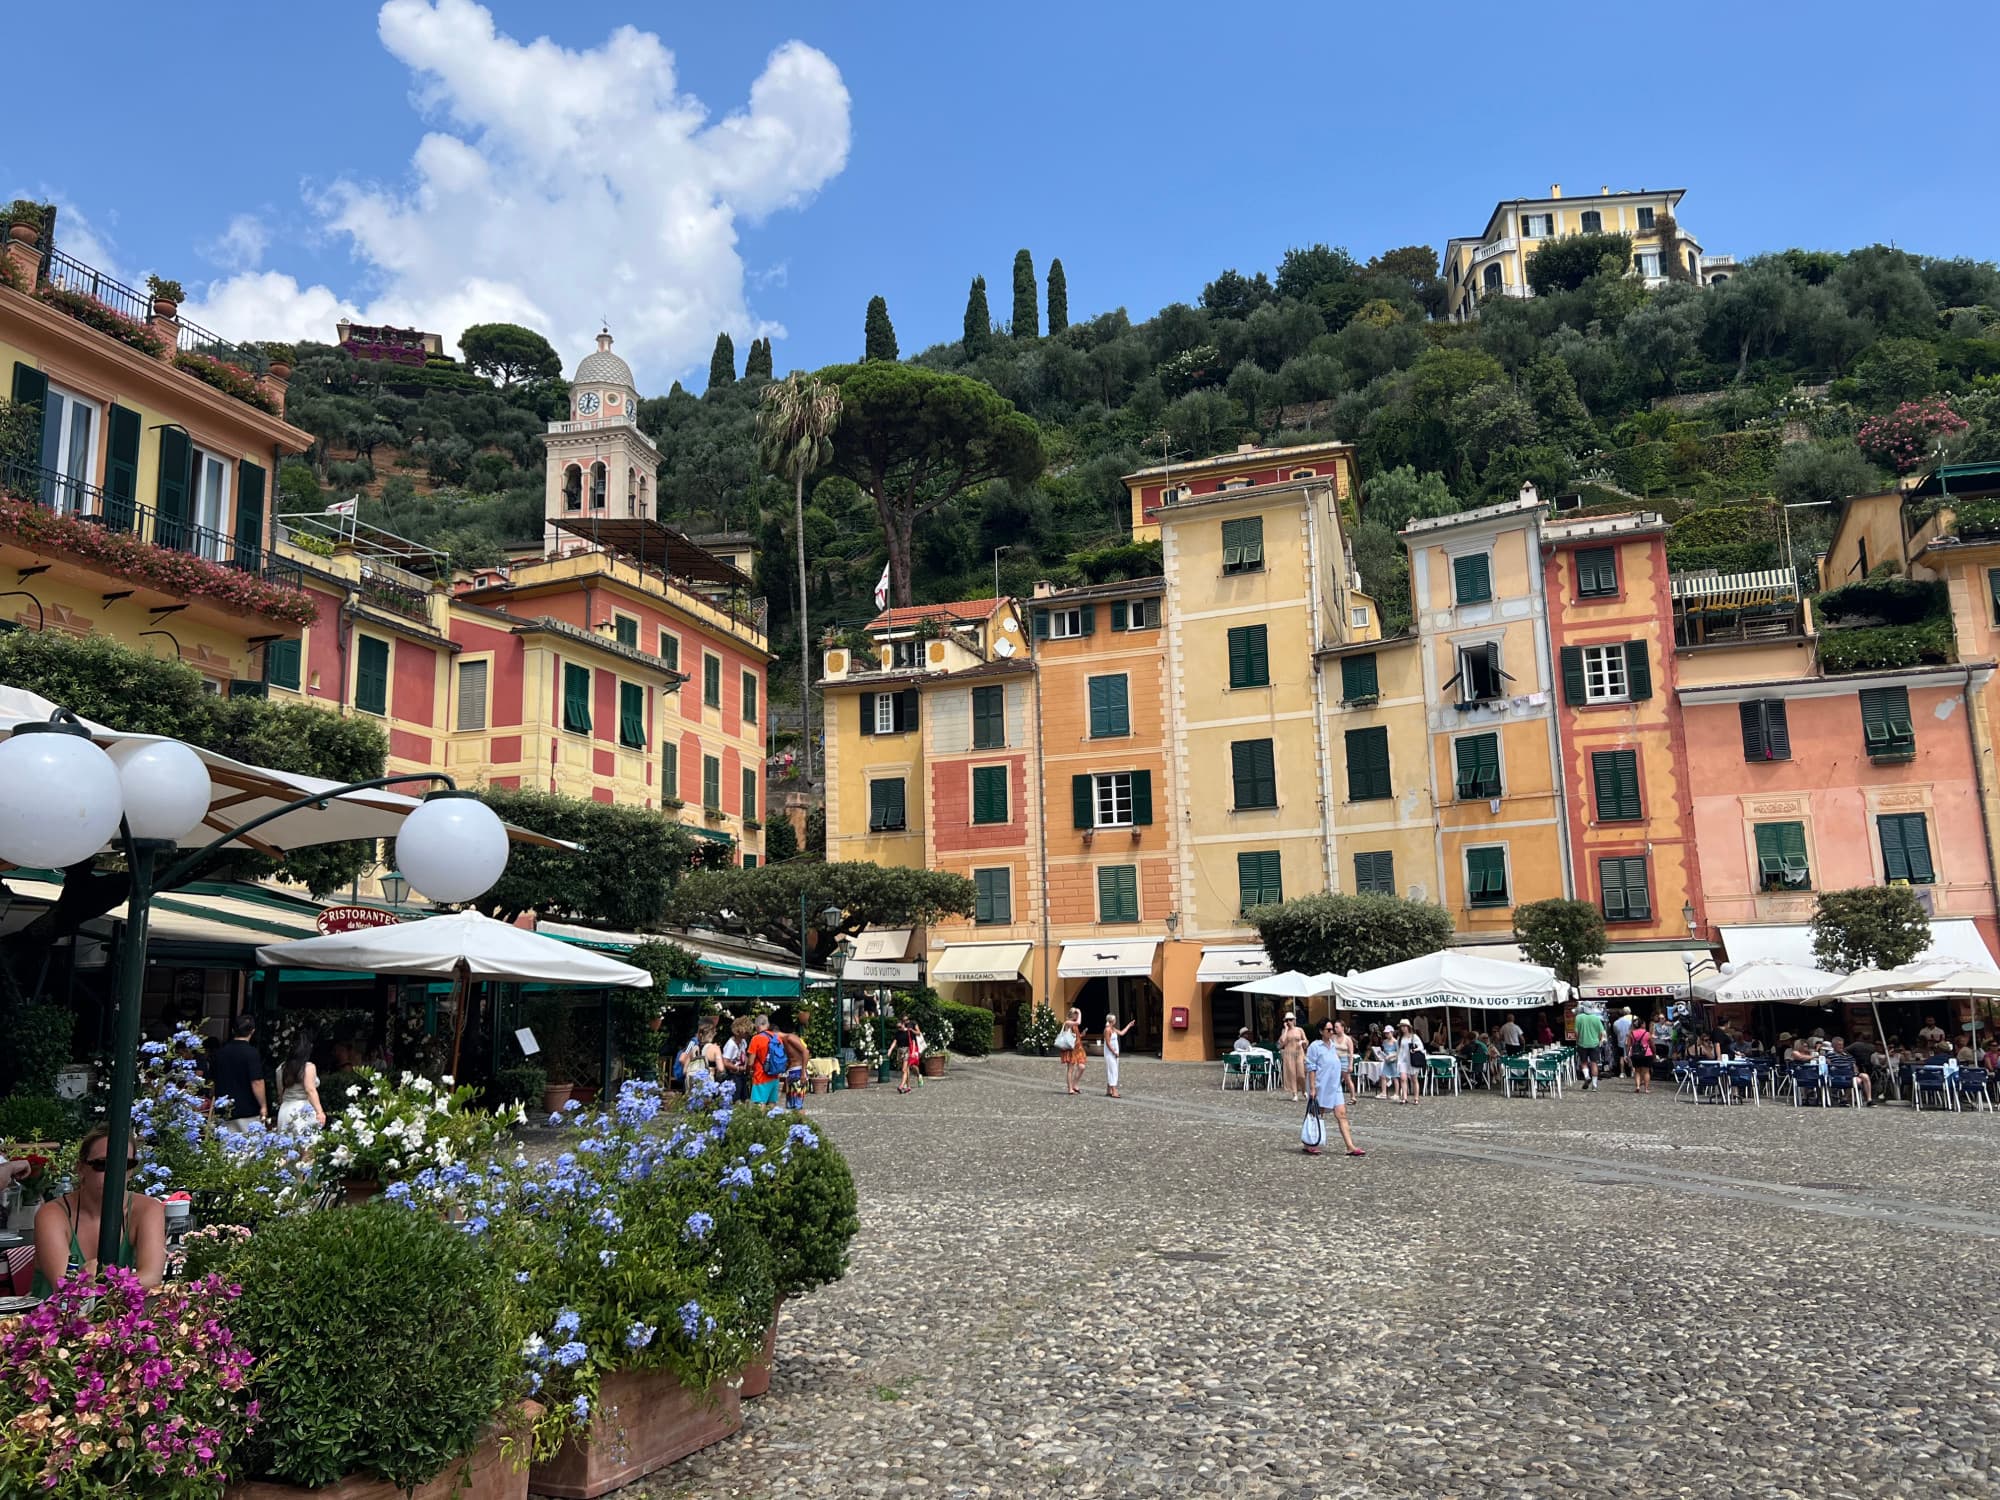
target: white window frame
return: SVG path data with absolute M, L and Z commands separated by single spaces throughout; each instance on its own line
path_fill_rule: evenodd
M 1591 705 L 1630 702 L 1629 672 L 1624 643 L 1582 647 L 1585 682 L 1585 703 Z
M 1635 252 L 1635 267 L 1643 279 L 1658 279 L 1661 275 L 1661 256 L 1659 250 Z
M 896 730 L 895 721 L 895 711 L 896 695 L 891 693 L 877 693 L 874 699 L 875 733 L 879 735 L 894 734 Z
M 1133 826 L 1133 776 L 1130 772 L 1093 773 L 1092 780 L 1093 829 L 1129 828 Z
M 60 514 L 81 510 L 84 497 L 73 489 L 72 485 L 95 486 L 98 439 L 104 423 L 103 405 L 50 381 L 46 390 L 51 409 L 60 397 L 61 409 L 48 412 L 56 418 L 39 457 L 53 457 L 54 463 L 43 463 L 43 467 L 61 478 L 44 482 L 45 490 L 53 489 L 52 504 Z M 88 413 L 88 430 L 78 435 L 75 420 L 79 413 Z
M 195 444 L 191 467 L 188 512 L 190 526 L 198 529 L 191 551 L 212 561 L 220 560 L 228 528 L 227 524 L 231 494 L 232 469 L 229 461 L 222 455 Z M 211 472 L 219 478 L 219 495 L 205 496 L 204 475 Z
M 464 658 L 459 659 L 454 677 L 453 715 L 456 730 L 463 732 L 487 732 L 491 721 L 490 702 L 492 687 L 492 658 L 483 656 L 468 660 Z M 477 668 L 479 679 L 479 723 L 471 724 L 465 723 L 465 672 Z
M 1289 475 L 1289 480 L 1299 480 L 1316 477 L 1316 470 L 1310 467 L 1293 469 Z
M 1368 609 L 1364 606 L 1356 606 L 1350 608 L 1350 617 L 1352 628 L 1365 628 L 1369 623 L 1370 618 Z
M 1161 601 L 1156 598 L 1140 598 L 1130 601 L 1128 613 L 1128 629 L 1158 629 L 1161 623 Z
M 914 670 L 922 664 L 923 655 L 922 642 L 913 637 L 889 641 L 891 670 Z
M 1073 639 L 1082 637 L 1082 613 L 1080 607 L 1060 610 L 1049 610 L 1049 639 Z
M 1458 648 L 1458 701 L 1462 703 L 1489 703 L 1505 696 L 1505 676 L 1501 666 L 1501 641 L 1496 639 L 1476 642 L 1462 642 Z M 1474 655 L 1484 658 L 1490 650 L 1496 676 L 1491 695 L 1474 695 L 1470 660 Z
M 1521 235 L 1525 238 L 1550 238 L 1553 233 L 1553 213 L 1529 213 L 1523 215 Z

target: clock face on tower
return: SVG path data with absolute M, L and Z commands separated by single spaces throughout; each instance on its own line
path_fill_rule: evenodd
M 593 416 L 597 412 L 599 405 L 598 393 L 587 391 L 580 394 L 577 399 L 577 409 L 580 416 Z

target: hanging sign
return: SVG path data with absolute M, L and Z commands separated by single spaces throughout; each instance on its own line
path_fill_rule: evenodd
M 332 934 L 399 925 L 401 918 L 395 913 L 377 908 L 354 906 L 328 907 L 319 913 L 316 922 L 320 934 Z

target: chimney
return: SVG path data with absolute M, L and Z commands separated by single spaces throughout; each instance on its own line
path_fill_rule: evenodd
M 1607 185 L 1602 185 L 1600 189 L 1600 196 L 1609 196 L 1611 191 Z
M 1257 444 L 1254 442 L 1243 442 L 1238 445 L 1236 450 L 1239 454 L 1244 453 L 1251 453 L 1257 451 Z
M 1560 184 L 1552 184 L 1550 188 L 1549 195 L 1551 199 L 1558 200 L 1562 198 L 1562 189 Z
M 1032 598 L 1039 599 L 1050 597 L 1056 592 L 1054 584 L 1050 581 L 1043 580 L 1035 582 L 1033 586 Z

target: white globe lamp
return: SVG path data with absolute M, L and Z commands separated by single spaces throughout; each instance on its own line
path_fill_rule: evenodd
M 434 792 L 406 818 L 395 840 L 394 863 L 411 887 L 434 902 L 449 904 L 469 902 L 490 889 L 502 875 L 508 858 L 508 837 L 504 825 L 490 807 L 468 793 Z
M 107 755 L 86 736 L 56 724 L 21 725 L 0 746 L 0 858 L 19 867 L 62 868 L 87 860 L 116 836 L 123 810 L 119 771 Z
M 126 822 L 134 838 L 176 843 L 200 826 L 210 807 L 212 787 L 206 766 L 192 747 L 177 741 L 124 741 L 108 753 L 118 770 Z

